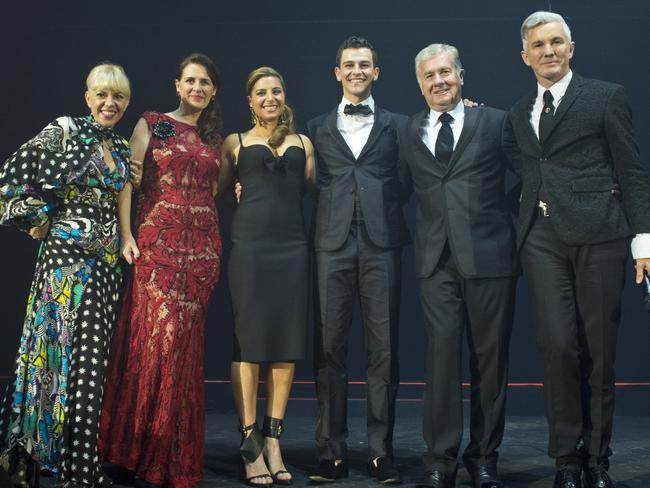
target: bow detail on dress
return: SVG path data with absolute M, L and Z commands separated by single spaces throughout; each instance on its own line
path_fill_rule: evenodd
M 263 160 L 264 164 L 270 171 L 275 172 L 285 173 L 287 168 L 287 161 L 284 154 L 280 156 L 276 156 L 273 152 L 267 150 L 267 154 L 265 155 Z

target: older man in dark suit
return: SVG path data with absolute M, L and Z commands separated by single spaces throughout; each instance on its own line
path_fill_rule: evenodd
M 312 482 L 331 482 L 348 475 L 347 454 L 347 360 L 348 340 L 354 303 L 358 297 L 365 332 L 367 364 L 368 473 L 382 484 L 398 483 L 401 479 L 392 462 L 392 443 L 398 375 L 397 343 L 401 268 L 401 246 L 408 240 L 400 202 L 400 185 L 397 172 L 397 125 L 404 117 L 380 108 L 371 96 L 371 87 L 379 75 L 376 51 L 366 39 L 352 36 L 343 42 L 337 53 L 335 75 L 342 87 L 343 95 L 339 104 L 332 110 L 308 122 L 308 134 L 315 148 L 318 164 L 318 195 L 314 241 L 316 256 L 317 293 L 316 328 L 314 337 L 316 380 L 319 411 L 316 435 L 320 461 L 309 477 Z
M 470 351 L 471 393 L 470 441 L 462 457 L 476 488 L 498 488 L 503 486 L 496 473 L 497 449 L 503 437 L 509 344 L 517 270 L 516 262 L 514 222 L 507 205 L 504 179 L 508 165 L 502 147 L 503 128 L 508 113 L 488 107 L 465 108 L 460 98 L 464 74 L 456 47 L 432 43 L 415 57 L 417 79 L 428 108 L 410 119 L 399 131 L 401 172 L 405 185 L 413 185 L 417 199 L 415 241 L 415 261 L 428 344 L 426 359 L 423 433 L 428 448 L 424 457 L 425 475 L 417 486 L 440 488 L 454 488 L 463 426 L 461 379 L 461 351 L 463 335 L 466 330 Z
M 561 16 L 550 12 L 536 12 L 525 20 L 521 29 L 523 62 L 531 67 L 537 80 L 537 88 L 512 107 L 509 118 L 520 157 L 517 167 L 522 179 L 521 207 L 517 228 L 522 264 L 529 286 L 539 345 L 543 354 L 545 371 L 544 398 L 549 427 L 549 455 L 557 460 L 554 487 L 573 488 L 581 486 L 583 470 L 585 486 L 603 488 L 614 486 L 608 475 L 614 401 L 614 365 L 617 331 L 620 319 L 622 291 L 630 237 L 636 235 L 632 243 L 632 255 L 636 259 L 637 283 L 650 266 L 650 194 L 647 174 L 640 159 L 633 128 L 630 108 L 623 87 L 602 81 L 584 78 L 569 69 L 574 47 L 569 28 Z

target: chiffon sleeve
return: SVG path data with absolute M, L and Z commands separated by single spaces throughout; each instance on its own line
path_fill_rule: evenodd
M 61 173 L 61 164 L 65 165 L 66 142 L 70 137 L 71 124 L 69 117 L 60 117 L 48 125 L 38 134 L 24 144 L 0 166 L 0 224 L 5 225 L 12 224 L 25 231 L 48 223 L 50 214 L 56 206 L 53 189 L 59 186 L 58 179 Z

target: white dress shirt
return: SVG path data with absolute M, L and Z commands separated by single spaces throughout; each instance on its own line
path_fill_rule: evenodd
M 351 115 L 344 114 L 344 108 L 346 104 L 358 105 L 351 102 L 344 97 L 339 105 L 337 113 L 337 128 L 356 159 L 360 154 L 367 141 L 374 122 L 375 103 L 371 95 L 359 104 L 368 105 L 372 112 L 370 115 L 364 116 L 359 114 Z
M 631 245 L 631 252 L 634 259 L 645 258 L 650 257 L 650 233 L 637 234 L 632 240 Z M 556 110 L 565 94 L 572 77 L 571 69 L 563 78 L 548 88 L 553 96 L 553 104 Z M 547 88 L 545 88 L 538 83 L 538 92 L 531 114 L 530 122 L 533 129 L 538 138 L 539 121 L 544 104 L 543 95 Z
M 547 89 L 538 83 L 538 91 L 531 114 L 530 122 L 535 133 L 539 140 L 539 124 L 540 118 L 544 105 L 543 95 Z M 565 94 L 573 74 L 571 70 L 562 78 L 562 79 L 555 83 L 548 89 L 551 93 L 553 97 L 553 104 L 556 111 Z
M 435 156 L 435 147 L 438 134 L 442 125 L 438 118 L 444 112 L 438 112 L 431 109 L 428 117 L 424 118 L 422 127 L 420 127 L 420 136 L 431 152 Z M 453 148 L 455 150 L 463 128 L 465 115 L 463 101 L 461 100 L 452 110 L 448 112 L 453 118 L 450 124 L 454 138 Z

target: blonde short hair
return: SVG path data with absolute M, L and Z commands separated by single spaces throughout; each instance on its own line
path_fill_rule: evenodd
M 122 66 L 110 63 L 100 63 L 93 68 L 88 75 L 86 81 L 86 86 L 88 90 L 101 89 L 107 89 L 111 91 L 120 93 L 129 98 L 131 94 L 130 83 L 128 78 Z

